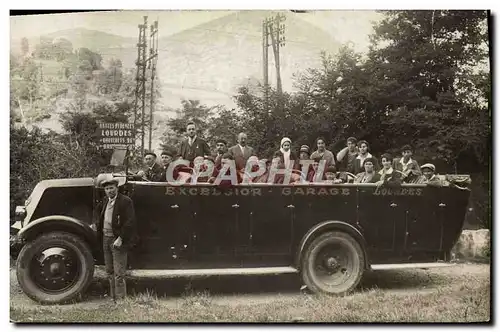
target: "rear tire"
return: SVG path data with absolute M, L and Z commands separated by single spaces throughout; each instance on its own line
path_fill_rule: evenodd
M 44 304 L 54 304 L 65 303 L 76 299 L 86 291 L 94 275 L 94 262 L 91 250 L 86 242 L 74 234 L 63 232 L 53 232 L 38 237 L 24 246 L 17 259 L 17 279 L 22 289 L 29 298 Z
M 364 253 L 362 247 L 353 237 L 346 233 L 338 231 L 334 231 L 320 235 L 313 240 L 307 247 L 301 259 L 301 272 L 303 281 L 312 292 L 317 293 L 325 293 L 333 295 L 344 295 L 349 293 L 355 289 L 359 283 L 364 273 L 365 261 Z

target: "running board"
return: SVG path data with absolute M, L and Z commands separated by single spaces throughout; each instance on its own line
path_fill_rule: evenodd
M 388 270 L 409 269 L 422 269 L 433 268 L 448 267 L 456 265 L 452 263 L 439 263 L 435 262 L 437 263 L 414 263 L 392 264 L 375 264 L 371 265 L 371 270 Z
M 160 269 L 156 270 L 136 269 L 132 269 L 127 272 L 127 275 L 138 278 L 173 278 L 180 277 L 203 276 L 239 275 L 266 275 L 273 274 L 296 273 L 299 271 L 292 267 L 273 267 L 269 268 L 265 267 L 259 267 L 257 268 L 234 268 L 212 269 L 194 269 L 176 270 Z

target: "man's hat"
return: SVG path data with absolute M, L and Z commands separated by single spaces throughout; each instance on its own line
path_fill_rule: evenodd
M 176 152 L 173 150 L 175 149 L 167 148 L 162 151 L 161 155 L 167 155 L 173 158 L 174 156 L 175 158 Z
M 325 173 L 336 173 L 336 167 L 334 166 L 330 166 L 326 169 Z
M 222 144 L 227 145 L 227 141 L 225 139 L 221 138 L 220 138 L 216 140 L 216 144 L 219 143 L 224 143 Z
M 114 184 L 118 186 L 119 182 L 120 181 L 111 174 L 100 174 L 97 176 L 96 183 L 99 188 L 103 188 L 108 184 Z
M 157 156 L 154 152 L 150 151 L 144 153 L 144 157 L 148 155 L 151 155 L 155 157 L 156 159 L 157 157 Z
M 427 163 L 421 166 L 422 171 L 424 168 L 428 168 L 432 170 L 434 173 L 436 169 L 434 165 L 430 163 Z
M 300 149 L 300 152 L 304 152 L 309 153 L 310 150 L 308 146 L 306 145 L 302 145 Z
M 411 146 L 407 144 L 408 145 L 404 145 L 401 150 L 402 152 L 407 151 L 413 151 L 413 150 Z

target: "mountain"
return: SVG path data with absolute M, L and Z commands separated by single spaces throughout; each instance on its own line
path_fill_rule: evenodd
M 63 30 L 41 36 L 28 38 L 31 52 L 41 40 L 46 39 L 52 40 L 62 38 L 69 40 L 73 44 L 73 50 L 84 47 L 98 52 L 102 55 L 104 62 L 113 57 L 121 59 L 124 64 L 129 67 L 133 67 L 137 57 L 136 38 L 124 37 L 100 31 L 81 28 Z M 20 52 L 21 48 L 21 39 L 11 40 L 11 51 L 16 52 Z
M 233 98 L 239 86 L 245 85 L 254 89 L 263 80 L 262 21 L 277 13 L 268 11 L 241 11 L 197 26 L 172 35 L 162 37 L 161 23 L 159 31 L 159 54 L 157 66 L 162 96 L 159 103 L 170 107 L 179 108 L 181 99 L 197 99 L 209 106 L 221 104 L 231 108 L 235 107 Z M 340 43 L 325 31 L 288 12 L 285 23 L 285 46 L 280 48 L 280 60 L 283 91 L 293 91 L 293 74 L 311 67 L 321 67 L 320 51 L 332 53 L 338 50 Z M 30 50 L 44 37 L 52 39 L 63 38 L 70 40 L 75 48 L 85 47 L 98 52 L 103 56 L 103 65 L 112 57 L 120 59 L 125 67 L 134 68 L 137 57 L 137 39 L 119 36 L 95 30 L 78 28 L 60 31 L 36 38 L 29 38 Z M 275 88 L 276 80 L 273 49 L 269 45 L 269 83 Z M 20 52 L 20 40 L 11 40 L 11 51 Z M 49 128 L 56 127 L 56 116 L 41 126 Z M 159 143 L 161 133 L 155 130 L 153 142 L 156 147 Z M 157 114 L 156 119 L 164 118 L 168 114 Z
M 262 28 L 262 20 L 276 13 L 266 11 L 242 11 L 206 23 L 159 40 L 158 75 L 162 81 L 164 104 L 179 105 L 179 98 L 200 99 L 203 103 L 212 104 L 222 103 L 234 108 L 232 97 L 239 86 L 244 85 L 248 80 L 262 82 L 263 73 Z M 292 75 L 298 71 L 321 65 L 320 51 L 335 52 L 341 44 L 323 30 L 293 15 L 287 15 L 285 26 L 285 46 L 280 48 L 280 59 L 282 83 L 284 91 L 293 91 Z M 276 80 L 273 49 L 269 46 L 269 81 L 272 86 L 276 86 Z
M 198 99 L 209 105 L 220 104 L 234 107 L 233 97 L 240 85 L 247 85 L 250 81 L 252 87 L 263 80 L 262 39 L 262 21 L 266 18 L 273 16 L 278 12 L 264 11 L 240 11 L 163 38 L 160 24 L 159 39 L 158 77 L 162 84 L 162 101 L 166 106 L 179 107 L 181 98 Z M 285 46 L 280 48 L 280 60 L 282 84 L 285 91 L 293 91 L 293 73 L 312 67 L 321 66 L 320 51 L 335 52 L 340 44 L 327 32 L 286 11 L 285 30 Z M 111 58 L 119 58 L 125 67 L 134 68 L 137 57 L 136 38 L 125 37 L 94 30 L 75 28 L 28 39 L 32 51 L 42 38 L 52 39 L 63 38 L 70 40 L 75 48 L 85 47 L 102 54 L 104 64 Z M 276 75 L 273 50 L 269 45 L 269 81 L 272 86 L 276 87 Z M 17 53 L 20 49 L 20 40 L 11 40 L 11 50 Z

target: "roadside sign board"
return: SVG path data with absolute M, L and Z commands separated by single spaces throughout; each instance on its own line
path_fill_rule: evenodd
M 100 148 L 105 149 L 122 149 L 133 148 L 135 144 L 134 127 L 132 123 L 98 123 L 98 127 L 96 132 L 96 136 L 98 140 L 98 144 Z

